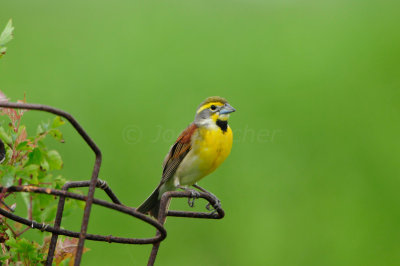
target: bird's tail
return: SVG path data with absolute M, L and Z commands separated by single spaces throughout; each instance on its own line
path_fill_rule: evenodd
M 150 213 L 153 217 L 158 218 L 158 215 L 160 206 L 159 191 L 159 187 L 157 187 L 152 193 L 137 209 L 137 211 L 145 214 Z

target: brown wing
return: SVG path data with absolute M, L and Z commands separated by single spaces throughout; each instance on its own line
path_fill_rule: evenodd
M 163 166 L 163 173 L 160 185 L 163 184 L 167 181 L 173 176 L 177 169 L 180 164 L 190 150 L 191 148 L 191 137 L 197 128 L 197 126 L 192 123 L 189 127 L 184 130 L 178 138 L 175 144 L 171 148 L 167 156 L 164 161 Z

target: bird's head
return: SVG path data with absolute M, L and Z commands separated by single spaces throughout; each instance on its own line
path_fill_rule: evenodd
M 227 124 L 230 113 L 237 111 L 227 102 L 227 100 L 221 97 L 215 96 L 208 98 L 200 104 L 197 110 L 195 118 L 195 123 L 197 126 L 214 127 L 218 125 L 218 123 Z

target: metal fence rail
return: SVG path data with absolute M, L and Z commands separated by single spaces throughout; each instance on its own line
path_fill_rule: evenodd
M 158 220 L 156 220 L 139 212 L 134 208 L 123 205 L 106 183 L 98 178 L 102 155 L 100 149 L 82 127 L 69 113 L 46 105 L 19 103 L 0 102 L 0 107 L 19 109 L 36 110 L 52 113 L 63 117 L 69 121 L 75 129 L 85 141 L 95 154 L 95 161 L 92 173 L 91 179 L 87 181 L 76 181 L 66 183 L 61 190 L 30 186 L 24 186 L 0 187 L 1 192 L 20 192 L 39 193 L 53 195 L 59 197 L 59 201 L 54 226 L 48 224 L 44 224 L 18 216 L 0 207 L 0 214 L 19 223 L 27 225 L 39 230 L 52 233 L 52 235 L 47 258 L 46 265 L 52 265 L 58 237 L 60 235 L 79 238 L 74 265 L 78 266 L 81 262 L 85 240 L 103 241 L 111 243 L 136 244 L 154 244 L 149 258 L 148 265 L 154 265 L 157 254 L 161 241 L 165 239 L 167 234 L 164 224 L 167 216 L 195 218 L 220 219 L 224 217 L 224 212 L 220 206 L 217 198 L 213 195 L 204 191 L 199 193 L 198 197 L 206 199 L 214 208 L 214 212 L 193 212 L 168 210 L 169 201 L 173 198 L 192 198 L 192 193 L 188 191 L 174 191 L 163 193 Z M 155 227 L 157 231 L 155 236 L 151 238 L 134 238 L 88 234 L 87 231 L 91 209 L 93 204 L 109 208 L 142 220 L 150 225 Z M 80 232 L 76 232 L 67 230 L 61 228 L 61 224 L 66 197 L 78 200 L 85 201 L 85 207 Z M 94 193 L 96 188 L 104 190 L 112 202 L 102 200 L 94 198 Z M 70 192 L 67 189 L 76 187 L 90 187 L 86 196 Z

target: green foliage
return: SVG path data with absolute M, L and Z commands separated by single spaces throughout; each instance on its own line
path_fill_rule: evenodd
M 9 231 L 9 239 L 5 243 L 10 249 L 8 253 L 3 256 L 3 258 L 10 260 L 13 262 L 22 262 L 26 265 L 36 265 L 40 264 L 44 262 L 46 257 L 46 254 L 42 248 L 38 243 L 28 240 L 24 238 L 15 239 Z
M 0 127 L 0 139 L 4 142 L 6 151 L 6 158 L 0 166 L 0 183 L 3 188 L 8 188 L 12 186 L 25 185 L 59 189 L 67 182 L 62 176 L 56 175 L 54 171 L 61 170 L 63 166 L 62 158 L 58 151 L 48 148 L 44 140 L 49 136 L 62 143 L 64 142 L 63 136 L 59 128 L 65 123 L 60 117 L 56 117 L 51 121 L 43 122 L 38 125 L 35 135 L 29 136 L 26 127 L 22 123 L 22 118 L 25 111 L 3 108 L 0 115 L 8 117 L 9 121 Z M 0 261 L 8 264 L 12 262 L 24 265 L 39 265 L 45 262 L 48 243 L 44 237 L 43 245 L 20 237 L 29 227 L 22 229 L 20 225 L 3 217 L 0 226 L 0 236 L 3 254 L 0 255 Z M 57 201 L 53 195 L 21 193 L 26 206 L 28 218 L 37 222 L 49 224 L 54 222 L 57 206 Z M 57 257 L 57 264 L 74 258 L 74 241 L 66 239 L 69 249 L 56 250 L 56 254 L 62 254 Z M 82 202 L 67 200 L 65 207 L 64 217 L 77 208 L 83 208 Z M 16 204 L 12 203 L 11 207 L 5 206 L 13 193 L 1 193 L 0 201 L 7 201 L 1 207 L 15 208 Z M 5 99 L 5 95 L 0 92 L 0 96 Z M 59 246 L 65 246 L 61 240 Z
M 192 121 L 196 106 L 208 96 L 224 96 L 237 110 L 229 120 L 235 138 L 231 154 L 220 168 L 198 184 L 213 192 L 222 202 L 226 217 L 218 222 L 167 218 L 168 239 L 162 243 L 156 264 L 164 266 L 185 265 L 227 265 L 231 266 L 254 265 L 300 266 L 321 265 L 375 265 L 398 266 L 400 261 L 399 209 L 400 167 L 400 1 L 355 0 L 335 1 L 304 0 L 234 1 L 108 1 L 42 1 L 0 1 L 0 34 L 12 13 L 16 37 L 8 45 L 7 55 L 0 62 L 0 85 L 14 98 L 27 91 L 30 100 L 66 108 L 76 115 L 105 154 L 101 172 L 123 203 L 137 207 L 160 180 L 162 160 L 180 132 Z M 83 257 L 83 266 L 112 265 L 146 265 L 150 246 L 108 244 L 86 241 L 95 249 Z M 122 236 L 153 236 L 153 228 L 103 208 L 95 208 L 90 218 L 89 231 Z M 69 146 L 61 154 L 64 159 L 63 176 L 70 178 L 74 173 L 89 176 L 93 160 L 92 150 L 83 148 L 79 134 L 66 135 L 67 131 L 60 127 Z M 171 208 L 187 208 L 185 200 L 172 200 Z M 80 228 L 81 219 L 70 221 L 71 227 Z M 22 33 L 26 34 L 24 43 L 14 43 Z M 72 169 L 67 168 L 67 158 L 75 163 Z M 203 203 L 195 203 L 202 212 Z
M 6 152 L 7 156 L 3 165 L 0 165 L 0 176 L 2 185 L 7 187 L 20 184 L 25 185 L 36 185 L 44 183 L 48 184 L 52 187 L 56 186 L 56 181 L 53 177 L 52 171 L 62 169 L 63 163 L 60 154 L 55 150 L 48 149 L 44 142 L 46 137 L 50 136 L 58 141 L 63 142 L 62 134 L 59 129 L 55 129 L 53 125 L 58 123 L 41 123 L 38 127 L 37 134 L 31 137 L 27 137 L 26 127 L 20 124 L 20 117 L 17 123 L 11 123 L 20 125 L 18 127 L 9 126 L 7 129 L 1 127 L 0 131 L 3 132 L 2 138 L 6 145 Z M 2 111 L 4 112 L 17 112 L 14 110 Z M 61 120 L 57 116 L 54 120 Z M 11 143 L 6 141 L 11 140 Z
M 13 36 L 13 32 L 14 28 L 12 25 L 12 20 L 10 19 L 0 36 L 0 58 L 5 54 L 7 49 L 5 46 L 8 42 L 12 40 Z

